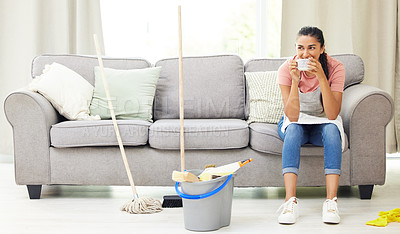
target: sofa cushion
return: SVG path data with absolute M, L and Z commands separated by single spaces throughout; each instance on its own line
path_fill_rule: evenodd
M 273 154 L 280 155 L 282 154 L 283 142 L 279 135 L 277 131 L 277 124 L 261 123 L 252 123 L 249 125 L 250 129 L 250 147 L 255 150 L 261 152 Z M 306 144 L 301 147 L 301 155 L 305 155 L 316 156 L 324 154 L 323 147 L 319 147 L 311 144 Z M 345 149 L 343 152 L 348 149 L 348 141 L 345 133 Z
M 243 120 L 235 119 L 185 119 L 184 124 L 185 140 L 184 138 L 185 149 L 230 149 L 247 147 L 249 140 L 249 131 L 247 123 Z M 150 126 L 149 137 L 149 143 L 151 147 L 159 149 L 167 149 L 180 150 L 180 123 L 179 119 L 164 119 L 156 121 Z
M 73 147 L 96 146 L 114 146 L 118 145 L 117 139 L 114 130 L 113 124 L 111 120 L 103 120 L 99 121 L 66 121 L 53 125 L 50 130 L 51 146 L 58 148 Z M 141 120 L 117 120 L 118 125 L 122 141 L 125 146 L 129 146 L 146 145 L 148 138 L 148 131 L 150 124 L 149 122 Z
M 245 93 L 245 86 L 243 62 L 240 57 L 233 55 L 220 55 L 222 56 L 183 57 L 183 81 L 184 113 L 185 119 L 218 119 L 227 118 L 244 119 Z M 154 107 L 154 120 L 161 119 L 179 119 L 179 64 L 177 58 L 159 60 L 154 66 L 161 66 L 162 68 L 156 91 Z
M 93 86 L 95 85 L 95 78 L 93 70 L 95 66 L 99 66 L 98 61 L 96 56 L 70 55 L 42 55 L 35 57 L 32 63 L 32 68 L 31 72 L 32 78 L 41 74 L 46 64 L 50 64 L 56 62 L 65 66 L 73 70 L 79 74 L 84 78 Z M 104 67 L 119 69 L 137 69 L 150 67 L 152 65 L 147 60 L 139 58 L 118 58 L 102 57 Z
M 357 84 L 362 82 L 364 78 L 364 64 L 362 60 L 359 56 L 352 54 L 344 54 L 340 55 L 332 55 L 332 57 L 340 61 L 344 65 L 346 74 L 344 87 L 345 89 L 353 84 Z M 248 61 L 245 65 L 245 72 L 250 72 L 271 71 L 277 71 L 284 61 L 285 62 L 288 58 L 270 58 L 268 59 L 253 59 Z M 249 98 L 247 94 L 246 101 L 246 119 L 249 115 Z

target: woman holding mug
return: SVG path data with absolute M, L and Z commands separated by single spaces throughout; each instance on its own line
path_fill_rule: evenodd
M 301 145 L 308 143 L 324 147 L 324 168 L 326 180 L 327 199 L 323 204 L 322 220 L 326 223 L 340 223 L 340 218 L 337 206 L 337 191 L 341 169 L 341 159 L 344 146 L 344 132 L 340 114 L 345 77 L 345 70 L 343 64 L 325 53 L 325 44 L 322 31 L 316 27 L 302 27 L 298 33 L 296 43 L 297 54 L 280 66 L 278 73 L 278 82 L 281 90 L 284 107 L 284 115 L 278 124 L 278 132 L 284 143 L 282 153 L 282 173 L 284 178 L 286 193 L 285 203 L 281 206 L 282 210 L 278 219 L 279 223 L 288 224 L 294 224 L 299 216 L 298 203 L 296 196 L 296 185 L 300 162 L 300 151 Z M 300 66 L 307 58 L 305 68 Z

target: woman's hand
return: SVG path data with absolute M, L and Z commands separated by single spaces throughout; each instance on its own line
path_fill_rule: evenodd
M 290 74 L 292 78 L 292 82 L 296 82 L 298 85 L 300 77 L 300 72 L 297 68 L 297 63 L 296 59 L 298 58 L 296 55 L 296 58 L 290 61 L 289 66 L 289 68 Z
M 318 78 L 319 82 L 321 80 L 327 80 L 323 69 L 322 66 L 319 61 L 314 58 L 311 57 L 309 58 L 310 62 L 308 64 L 308 68 L 309 66 L 310 70 L 306 71 L 313 74 Z

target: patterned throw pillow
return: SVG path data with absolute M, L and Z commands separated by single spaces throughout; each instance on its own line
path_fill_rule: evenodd
M 277 71 L 269 71 L 265 72 L 247 72 L 245 73 L 247 84 L 249 88 L 250 108 L 248 123 L 256 122 L 273 123 L 278 123 L 284 113 L 284 110 L 281 93 L 279 86 L 277 82 Z

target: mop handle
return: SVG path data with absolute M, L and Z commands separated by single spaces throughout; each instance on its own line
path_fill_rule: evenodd
M 137 194 L 133 179 L 131 173 L 130 169 L 122 142 L 120 134 L 115 115 L 110 96 L 107 82 L 105 76 L 103 62 L 101 57 L 100 50 L 98 43 L 97 35 L 95 33 L 94 36 L 94 40 L 97 53 L 98 60 L 100 68 L 102 80 L 104 85 L 104 88 L 106 93 L 108 104 L 114 128 L 118 142 L 121 153 L 125 167 L 129 180 L 134 196 L 137 196 Z
M 178 9 L 178 18 L 179 28 L 178 32 L 179 42 L 179 95 L 180 115 L 180 145 L 181 165 L 181 171 L 184 172 L 185 170 L 185 164 L 184 143 L 184 111 L 183 90 L 183 69 L 182 48 L 182 35 L 181 14 L 181 7 L 179 4 Z

